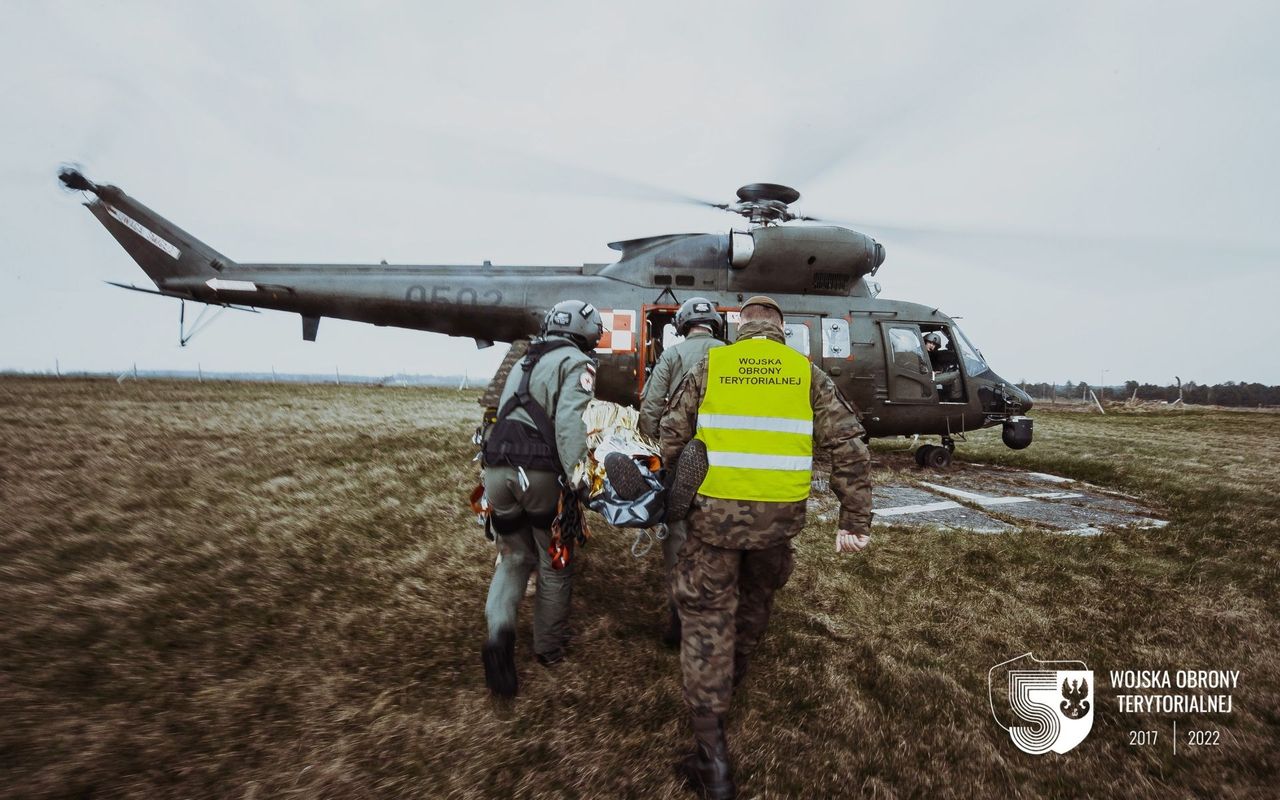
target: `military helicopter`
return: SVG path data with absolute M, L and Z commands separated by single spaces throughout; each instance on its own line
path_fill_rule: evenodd
M 671 321 L 683 298 L 706 296 L 726 315 L 728 340 L 734 340 L 739 306 L 750 295 L 768 293 L 788 311 L 784 324 L 787 343 L 826 371 L 858 409 L 869 437 L 938 435 L 942 446 L 925 445 L 915 450 L 918 463 L 938 468 L 949 466 L 956 439 L 973 430 L 1001 425 L 1004 444 L 1018 450 L 1032 443 L 1031 397 L 995 373 L 952 318 L 927 305 L 879 299 L 880 286 L 872 279 L 885 260 L 885 248 L 870 236 L 834 224 L 786 225 L 792 221 L 823 222 L 791 211 L 801 193 L 784 185 L 757 182 L 739 188 L 736 203 L 700 202 L 744 217 L 751 227 L 723 234 L 705 233 L 661 235 L 609 243 L 621 255 L 615 263 L 556 266 L 332 264 L 264 264 L 235 262 L 113 186 L 96 184 L 70 166 L 57 174 L 64 187 L 94 196 L 85 205 L 154 282 L 155 289 L 112 283 L 123 288 L 209 305 L 248 309 L 266 308 L 300 314 L 303 339 L 314 342 L 323 316 L 472 338 L 481 349 L 497 342 L 518 342 L 536 334 L 547 308 L 563 298 L 583 298 L 599 307 L 607 330 L 598 347 L 597 397 L 636 406 L 646 378 L 664 348 L 675 338 Z M 502 379 L 515 361 L 515 348 L 494 379 Z M 941 344 L 931 353 L 925 345 L 925 336 Z

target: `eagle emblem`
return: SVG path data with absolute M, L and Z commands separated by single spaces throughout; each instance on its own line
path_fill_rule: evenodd
M 1089 686 L 1086 678 L 1074 680 L 1064 677 L 1062 687 L 1062 694 L 1065 699 L 1060 704 L 1060 709 L 1064 716 L 1074 720 L 1081 719 L 1089 712 L 1091 705 L 1087 698 L 1089 694 Z

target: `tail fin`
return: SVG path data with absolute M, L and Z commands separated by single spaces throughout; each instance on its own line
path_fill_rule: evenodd
M 154 282 L 161 289 L 172 279 L 186 279 L 178 283 L 189 283 L 191 279 L 216 278 L 226 266 L 233 266 L 234 262 L 129 196 L 115 186 L 94 184 L 75 169 L 67 168 L 59 172 L 59 178 L 68 188 L 93 193 L 97 197 L 85 205 Z

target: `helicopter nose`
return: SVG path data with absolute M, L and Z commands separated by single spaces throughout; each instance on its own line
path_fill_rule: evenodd
M 1033 400 L 1028 393 L 1019 387 L 1015 386 L 1011 386 L 1022 407 L 1021 412 L 1025 414 L 1030 411 L 1034 404 Z

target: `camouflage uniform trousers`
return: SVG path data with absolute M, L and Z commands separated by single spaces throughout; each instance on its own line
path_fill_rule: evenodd
M 662 542 L 662 549 L 664 565 L 664 583 L 667 597 L 672 606 L 675 607 L 674 586 L 674 573 L 678 558 L 687 537 L 687 524 L 685 520 L 666 523 L 666 537 Z
M 496 641 L 500 631 L 515 629 L 518 608 L 532 570 L 537 567 L 538 573 L 533 612 L 534 651 L 538 654 L 550 657 L 562 650 L 569 639 L 568 620 L 572 592 L 573 560 L 561 570 L 553 568 L 547 549 L 550 543 L 550 520 L 554 517 L 560 492 L 556 474 L 548 471 L 526 469 L 529 487 L 521 490 L 517 470 L 510 466 L 486 467 L 485 487 L 495 518 L 516 519 L 522 522 L 516 530 L 495 536 L 500 557 L 487 595 L 486 612 L 489 641 Z
M 745 675 L 750 658 L 766 628 L 771 610 L 774 593 L 786 583 L 794 566 L 793 552 L 789 540 L 765 549 L 741 550 L 713 546 L 699 539 L 696 530 L 690 530 L 675 570 L 673 588 L 682 623 L 681 664 L 685 702 L 695 716 L 706 714 L 724 715 L 728 712 L 734 688 Z

